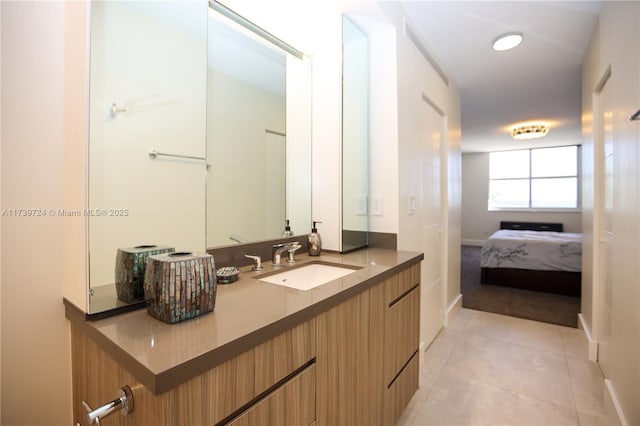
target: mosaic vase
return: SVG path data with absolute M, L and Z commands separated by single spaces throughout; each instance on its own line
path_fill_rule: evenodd
M 215 307 L 216 291 L 215 266 L 213 256 L 209 254 L 200 254 L 180 252 L 155 255 L 149 257 L 145 275 L 144 288 L 147 310 L 150 315 L 167 323 L 174 323 L 193 318 L 212 311 Z
M 174 247 L 153 245 L 142 245 L 140 246 L 125 248 L 119 248 L 116 255 L 115 278 L 116 293 L 119 300 L 127 303 L 131 303 L 144 300 L 144 280 L 147 261 L 149 256 L 163 253 L 174 252 Z

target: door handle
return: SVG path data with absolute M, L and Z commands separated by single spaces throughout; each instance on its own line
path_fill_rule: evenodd
M 640 120 L 640 109 L 630 116 L 630 121 L 636 121 Z

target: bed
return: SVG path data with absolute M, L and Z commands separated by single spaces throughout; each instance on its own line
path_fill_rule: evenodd
M 481 250 L 481 283 L 525 289 L 579 297 L 581 293 L 581 246 L 582 234 L 563 232 L 563 225 L 558 223 L 512 222 L 500 222 L 500 230 L 487 239 Z

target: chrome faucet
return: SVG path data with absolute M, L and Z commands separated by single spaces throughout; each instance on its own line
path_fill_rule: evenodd
M 288 243 L 276 244 L 272 246 L 272 265 L 280 265 L 281 260 L 281 256 L 284 252 L 288 251 L 298 243 L 296 242 L 290 242 Z
M 295 263 L 296 261 L 294 256 L 296 251 L 302 247 L 303 246 L 297 243 L 292 243 L 289 248 L 288 251 L 289 255 L 287 261 L 287 263 Z
M 254 262 L 254 264 L 252 268 L 252 271 L 259 271 L 263 270 L 261 258 L 260 256 L 245 254 L 245 257 L 252 259 Z

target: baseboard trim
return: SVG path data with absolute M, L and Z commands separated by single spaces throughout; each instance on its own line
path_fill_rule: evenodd
M 421 372 L 425 361 L 425 353 L 427 349 L 427 346 L 425 342 L 421 342 L 419 346 L 419 367 Z M 419 382 L 418 386 L 423 388 L 425 379 L 424 376 L 426 375 L 420 374 L 419 377 Z
M 461 239 L 461 245 L 472 246 L 476 246 L 481 247 L 484 245 L 485 241 L 486 240 Z
M 580 312 L 578 315 L 579 324 L 579 328 L 583 331 L 587 341 L 588 360 L 595 362 L 597 362 L 598 352 L 598 345 L 597 341 L 593 340 L 592 336 L 591 331 L 583 315 Z
M 447 308 L 444 315 L 443 326 L 446 328 L 459 312 L 462 307 L 462 294 L 459 294 Z
M 605 378 L 604 383 L 605 389 L 604 396 L 606 408 L 610 416 L 613 412 L 617 415 L 619 424 L 622 426 L 627 426 L 629 425 L 624 415 L 623 411 L 616 393 L 611 380 Z

